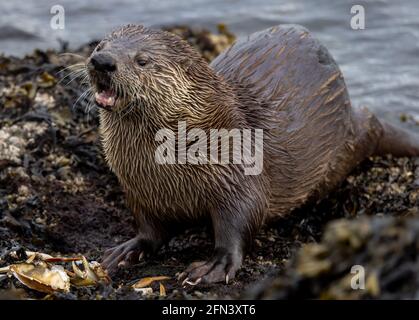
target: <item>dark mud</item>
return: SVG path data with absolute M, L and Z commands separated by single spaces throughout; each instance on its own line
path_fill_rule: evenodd
M 22 248 L 54 255 L 84 255 L 90 260 L 99 260 L 104 250 L 133 236 L 132 219 L 124 204 L 124 198 L 116 179 L 106 166 L 102 155 L 97 127 L 98 121 L 95 108 L 89 108 L 89 103 L 82 95 L 83 91 L 77 80 L 72 81 L 67 72 L 59 72 L 69 65 L 78 62 L 77 58 L 52 51 L 38 51 L 22 59 L 0 56 L 0 267 L 15 262 L 8 253 Z M 173 278 L 165 283 L 168 298 L 180 299 L 201 298 L 238 298 L 248 291 L 248 287 L 263 283 L 263 279 L 279 272 L 289 275 L 295 263 L 285 269 L 296 250 L 304 244 L 320 241 L 327 223 L 338 218 L 351 219 L 387 216 L 401 217 L 410 216 L 414 219 L 419 215 L 419 161 L 414 159 L 394 159 L 390 157 L 368 159 L 330 196 L 319 203 L 303 208 L 286 218 L 270 224 L 261 231 L 235 280 L 230 284 L 204 285 L 182 288 L 175 278 L 191 261 L 206 259 L 212 248 L 211 235 L 206 227 L 187 230 L 170 241 L 156 256 L 134 266 L 119 271 L 114 277 L 111 285 L 88 288 L 73 288 L 69 294 L 57 294 L 51 298 L 82 299 L 141 299 L 145 297 L 129 288 L 131 284 L 142 277 L 166 275 Z M 201 51 L 209 61 L 230 44 L 235 37 L 220 25 L 220 34 L 215 35 L 205 31 L 179 27 L 170 29 L 184 37 Z M 14 279 L 1 279 L 0 283 L 1 297 L 44 298 L 44 294 L 25 288 Z M 87 56 L 96 43 L 90 43 L 76 53 Z M 309 294 L 299 292 L 293 296 L 310 297 L 325 297 L 314 291 Z M 266 297 L 261 288 L 254 297 Z M 329 248 L 339 253 L 339 246 Z M 273 297 L 289 297 L 282 293 Z M 158 294 L 147 298 L 159 298 Z M 397 232 L 405 232 L 401 227 Z M 387 244 L 376 242 L 378 246 Z M 347 264 L 354 262 L 348 258 Z

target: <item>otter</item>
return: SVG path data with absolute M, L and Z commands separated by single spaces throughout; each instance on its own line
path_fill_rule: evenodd
M 396 156 L 419 156 L 419 140 L 415 135 L 379 120 L 367 108 L 353 109 L 341 71 L 325 47 L 303 27 L 292 25 L 279 25 L 238 40 L 209 65 L 186 41 L 173 34 L 136 25 L 127 25 L 116 30 L 100 42 L 86 62 L 89 79 L 100 114 L 100 129 L 105 157 L 109 166 L 116 175 L 125 193 L 127 206 L 135 217 L 137 235 L 132 239 L 106 251 L 102 263 L 110 272 L 126 263 L 134 261 L 156 251 L 168 240 L 173 224 L 209 218 L 212 223 L 215 244 L 214 251 L 207 261 L 193 263 L 178 277 L 184 284 L 211 283 L 233 279 L 254 236 L 266 221 L 292 213 L 294 209 L 323 197 L 345 179 L 352 169 L 369 156 L 391 153 Z M 179 121 L 186 121 L 188 128 L 198 128 L 208 133 L 210 129 L 239 129 L 244 128 L 263 129 L 263 167 L 260 174 L 246 175 L 243 164 L 196 164 L 186 163 L 164 164 L 156 163 L 155 152 L 161 142 L 156 141 L 156 135 L 161 128 L 168 128 L 176 132 Z

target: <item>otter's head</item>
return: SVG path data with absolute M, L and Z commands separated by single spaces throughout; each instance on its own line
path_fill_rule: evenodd
M 118 29 L 101 41 L 88 59 L 87 63 L 90 82 L 95 93 L 95 100 L 97 105 L 109 111 L 119 111 L 129 108 L 147 108 L 155 104 L 163 105 L 172 104 L 174 99 L 187 99 L 191 87 L 196 87 L 196 81 L 191 80 L 191 69 L 198 70 L 204 68 L 210 69 L 200 55 L 185 42 L 176 35 L 163 31 L 150 29 L 137 25 L 129 25 Z

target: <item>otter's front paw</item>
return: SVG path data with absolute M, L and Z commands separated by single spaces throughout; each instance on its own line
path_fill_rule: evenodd
M 119 245 L 109 249 L 106 251 L 103 257 L 102 265 L 107 271 L 111 273 L 115 272 L 118 267 L 127 266 L 133 263 L 140 261 L 143 257 L 146 252 L 145 251 L 144 240 L 140 239 L 139 237 L 135 237 Z
M 210 260 L 203 262 L 194 262 L 183 272 L 179 275 L 178 279 L 182 281 L 182 285 L 196 285 L 200 283 L 211 283 L 224 282 L 228 284 L 230 280 L 234 278 L 237 270 L 240 268 L 242 261 L 242 255 L 237 253 L 232 253 L 222 249 L 218 249 Z

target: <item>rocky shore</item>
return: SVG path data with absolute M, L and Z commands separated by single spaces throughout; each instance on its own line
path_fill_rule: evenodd
M 68 293 L 54 292 L 46 297 L 54 299 L 186 299 L 251 297 L 252 298 L 323 298 L 327 299 L 364 298 L 417 298 L 419 287 L 418 257 L 416 250 L 419 244 L 419 159 L 385 157 L 368 159 L 349 176 L 339 189 L 321 202 L 299 210 L 289 217 L 270 224 L 261 231 L 236 278 L 231 284 L 205 285 L 183 288 L 175 279 L 176 273 L 182 271 L 191 261 L 204 259 L 211 248 L 210 232 L 207 227 L 189 229 L 173 239 L 154 257 L 147 261 L 119 271 L 112 279 L 112 283 L 86 287 L 72 287 Z M 80 57 L 53 51 L 36 51 L 23 59 L 0 56 L 0 268 L 26 258 L 12 253 L 27 250 L 55 255 L 70 256 L 83 255 L 90 260 L 98 260 L 105 249 L 130 238 L 133 234 L 132 219 L 124 204 L 124 198 L 116 179 L 104 163 L 99 140 L 97 114 L 83 95 L 84 90 L 66 67 L 79 61 Z M 192 43 L 209 62 L 234 41 L 234 36 L 221 24 L 217 34 L 181 26 L 168 29 Z M 0 298 L 45 298 L 47 294 L 27 288 L 16 279 L 0 275 Z M 357 291 L 347 289 L 350 270 L 354 264 L 364 265 L 369 290 Z M 167 276 L 164 295 L 155 283 L 151 285 L 153 293 L 143 294 L 132 289 L 131 285 L 140 279 L 149 276 Z M 76 55 L 87 56 L 97 43 L 93 42 L 77 50 Z M 273 277 L 277 280 L 268 282 L 263 279 Z

